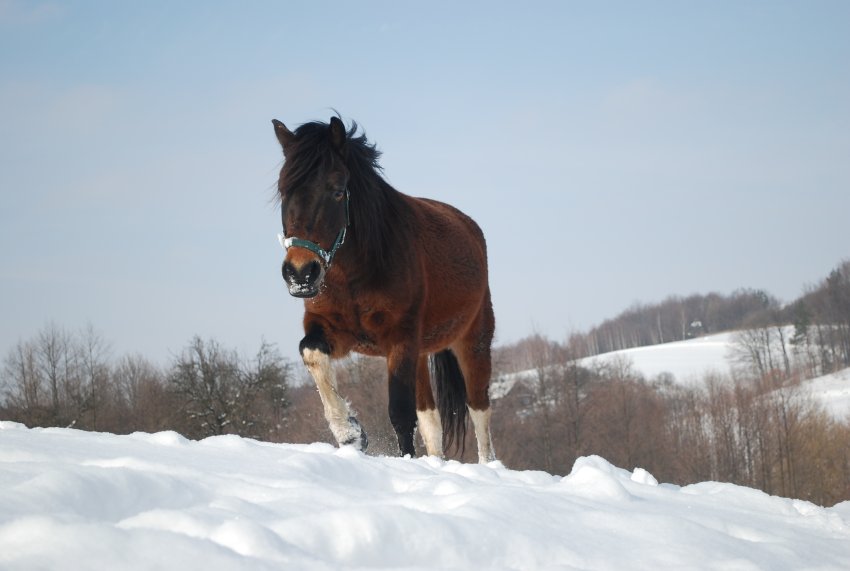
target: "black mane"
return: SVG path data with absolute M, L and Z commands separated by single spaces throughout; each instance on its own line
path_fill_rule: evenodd
M 403 195 L 386 182 L 382 176 L 383 170 L 379 163 L 380 151 L 368 141 L 364 133 L 358 134 L 358 124 L 352 120 L 342 151 L 338 152 L 332 145 L 329 123 L 314 121 L 299 126 L 295 131 L 295 144 L 291 151 L 287 151 L 284 187 L 291 188 L 304 184 L 317 172 L 325 172 L 338 160 L 342 159 L 349 172 L 349 208 L 351 224 L 347 241 L 340 252 L 352 247 L 358 262 L 359 281 L 372 282 L 395 267 L 397 258 L 404 256 L 409 246 L 410 211 L 403 199 Z

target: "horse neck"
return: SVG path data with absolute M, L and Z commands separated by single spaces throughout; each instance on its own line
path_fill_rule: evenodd
M 411 229 L 412 219 L 412 212 L 404 194 L 396 190 L 379 176 L 374 175 L 375 179 L 362 182 L 373 186 L 368 188 L 354 184 L 352 190 L 352 212 L 351 246 L 340 260 L 342 266 L 350 280 L 358 283 L 371 285 L 388 279 L 392 272 L 409 252 L 412 239 Z M 356 200 L 372 200 L 368 205 L 358 204 Z

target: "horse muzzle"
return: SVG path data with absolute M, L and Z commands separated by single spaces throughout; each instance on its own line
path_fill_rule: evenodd
M 321 263 L 315 259 L 299 260 L 294 260 L 286 259 L 282 266 L 282 273 L 284 280 L 287 284 L 290 295 L 300 298 L 311 298 L 318 295 L 320 286 L 324 277 L 324 269 Z

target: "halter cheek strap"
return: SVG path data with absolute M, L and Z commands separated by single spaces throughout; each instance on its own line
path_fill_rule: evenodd
M 306 249 L 316 254 L 322 261 L 326 269 L 330 266 L 334 256 L 345 240 L 348 226 L 350 222 L 349 213 L 349 192 L 346 187 L 345 194 L 345 211 L 346 217 L 345 224 L 338 234 L 330 250 L 325 250 L 317 243 L 297 237 L 292 237 L 286 238 L 284 233 L 279 234 L 278 238 L 283 248 L 287 250 L 292 247 L 298 247 Z

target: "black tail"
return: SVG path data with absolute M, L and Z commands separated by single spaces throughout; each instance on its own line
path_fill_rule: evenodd
M 444 439 L 444 450 L 448 453 L 450 449 L 459 450 L 462 457 L 465 450 L 465 440 L 467 425 L 466 389 L 463 375 L 457 360 L 451 349 L 446 349 L 431 356 L 432 377 L 435 382 L 437 407 L 440 415 Z

